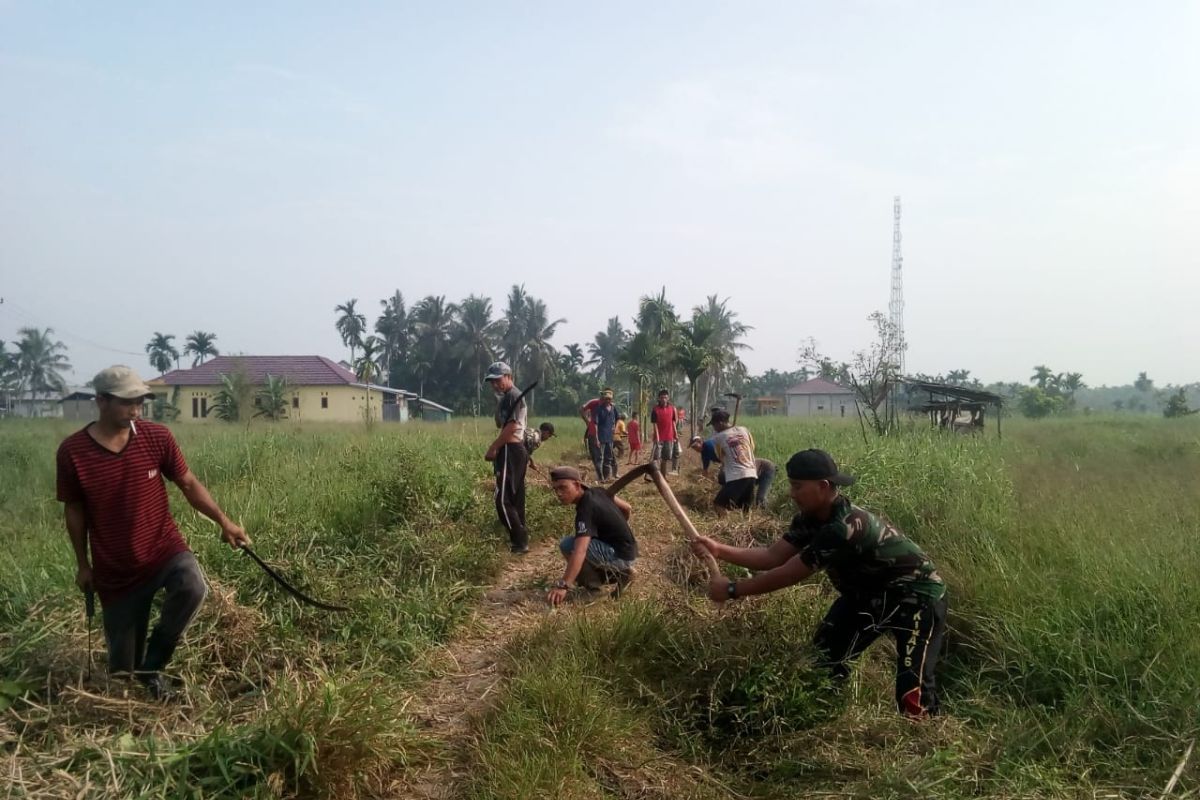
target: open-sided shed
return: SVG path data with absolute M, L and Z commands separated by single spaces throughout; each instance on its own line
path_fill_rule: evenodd
M 929 399 L 912 409 L 927 414 L 933 427 L 962 432 L 983 432 L 985 425 L 986 410 L 991 406 L 995 409 L 997 436 L 1001 436 L 1001 412 L 1003 398 L 999 395 L 979 389 L 905 378 L 902 382 L 912 394 L 927 394 Z

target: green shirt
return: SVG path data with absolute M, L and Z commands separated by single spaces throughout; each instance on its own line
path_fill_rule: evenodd
M 887 591 L 900 591 L 936 601 L 945 595 L 945 586 L 932 561 L 919 546 L 884 519 L 852 504 L 846 497 L 838 496 L 831 517 L 824 522 L 806 519 L 803 514 L 795 515 L 790 528 L 783 538 L 799 550 L 799 556 L 812 570 L 825 569 L 833 585 L 843 594 L 877 594 Z

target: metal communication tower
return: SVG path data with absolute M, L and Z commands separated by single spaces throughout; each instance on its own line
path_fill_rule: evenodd
M 889 307 L 889 319 L 892 338 L 890 360 L 896 367 L 900 375 L 905 375 L 905 351 L 903 282 L 900 221 L 901 217 L 901 197 L 894 196 L 894 222 L 891 279 L 891 293 Z

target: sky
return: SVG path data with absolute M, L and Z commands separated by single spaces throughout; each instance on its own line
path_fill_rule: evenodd
M 128 363 L 151 375 L 143 348 L 154 332 L 214 331 L 223 353 L 346 355 L 334 326 L 334 306 L 354 297 L 370 318 L 397 288 L 411 305 L 425 295 L 488 295 L 499 310 L 511 285 L 521 284 L 565 320 L 554 343 L 588 342 L 616 314 L 629 325 L 641 295 L 665 293 L 685 313 L 715 293 L 752 327 L 744 360 L 751 372 L 797 369 L 798 350 L 809 338 L 840 360 L 870 344 L 869 313 L 889 307 L 894 196 L 901 196 L 907 370 L 930 373 L 964 368 L 983 381 L 1027 381 L 1034 365 L 1081 373 L 1090 385 L 1129 383 L 1144 370 L 1160 385 L 1200 381 L 1200 2 L 812 2 L 148 3 L 0 1 L 0 339 L 12 340 L 21 326 L 51 327 L 68 348 L 76 384 L 110 363 Z

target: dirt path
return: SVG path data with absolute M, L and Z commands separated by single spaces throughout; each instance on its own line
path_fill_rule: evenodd
M 558 537 L 549 536 L 524 557 L 513 557 L 508 561 L 461 634 L 433 655 L 431 667 L 437 676 L 414 697 L 410 710 L 421 734 L 432 742 L 435 752 L 428 762 L 409 771 L 394 788 L 393 796 L 426 800 L 449 800 L 457 795 L 457 787 L 468 767 L 466 748 L 473 718 L 484 710 L 503 681 L 507 647 L 516 634 L 533 629 L 553 613 L 584 613 L 593 605 L 611 603 L 606 593 L 588 593 L 575 589 L 561 610 L 552 610 L 545 601 L 546 588 L 562 574 L 563 560 L 557 549 Z M 638 481 L 621 494 L 634 505 L 634 529 L 639 541 L 638 575 L 626 595 L 632 597 L 655 596 L 678 589 L 679 582 L 688 580 L 689 564 L 682 558 L 675 522 L 653 486 Z M 672 483 L 686 507 L 696 491 L 707 492 L 706 484 L 695 484 L 681 476 L 671 476 Z M 545 490 L 531 483 L 530 491 Z

